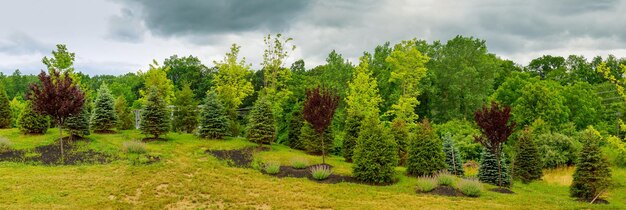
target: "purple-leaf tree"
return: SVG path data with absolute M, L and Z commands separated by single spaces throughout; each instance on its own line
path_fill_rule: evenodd
M 318 87 L 306 91 L 306 99 L 304 103 L 303 112 L 304 117 L 307 122 L 311 124 L 315 131 L 318 133 L 322 147 L 322 158 L 324 164 L 325 162 L 325 145 L 324 133 L 327 128 L 332 122 L 335 111 L 338 106 L 340 98 L 329 90 L 323 89 L 318 86 Z
M 480 143 L 482 145 L 491 153 L 496 157 L 498 168 L 498 183 L 499 187 L 502 187 L 502 180 L 501 157 L 502 145 L 508 138 L 512 134 L 516 124 L 517 123 L 510 121 L 511 115 L 510 116 L 511 108 L 507 106 L 502 107 L 497 103 L 492 101 L 490 106 L 485 106 L 475 112 L 474 117 L 476 122 L 479 127 L 482 134 L 481 136 L 474 136 L 476 142 Z
M 34 83 L 29 86 L 30 91 L 27 97 L 32 102 L 33 110 L 41 114 L 51 116 L 55 121 L 59 128 L 60 135 L 61 157 L 61 161 L 64 162 L 63 141 L 62 125 L 64 124 L 65 119 L 71 115 L 79 113 L 84 103 L 85 98 L 84 94 L 74 82 L 68 73 L 61 74 L 60 72 L 54 69 L 50 69 L 50 76 L 43 71 L 38 76 L 41 83 L 40 85 Z

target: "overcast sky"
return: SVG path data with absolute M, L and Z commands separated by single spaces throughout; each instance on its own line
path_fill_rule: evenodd
M 533 58 L 546 54 L 566 56 L 570 54 L 584 55 L 589 58 L 598 55 L 614 54 L 618 57 L 626 57 L 626 2 L 615 0 L 525 0 L 513 1 L 491 0 L 468 1 L 448 0 L 357 0 L 353 1 L 253 0 L 62 0 L 49 1 L 22 0 L 3 2 L 0 8 L 0 71 L 6 74 L 18 69 L 25 73 L 36 73 L 45 66 L 41 63 L 42 56 L 49 56 L 57 43 L 64 43 L 77 55 L 75 66 L 77 70 L 90 74 L 121 74 L 147 68 L 152 59 L 160 61 L 174 54 L 181 56 L 195 55 L 210 67 L 213 60 L 221 59 L 232 43 L 242 45 L 241 54 L 257 68 L 262 58 L 263 36 L 269 33 L 280 33 L 293 38 L 297 48 L 288 61 L 304 59 L 308 69 L 321 64 L 333 48 L 354 62 L 364 51 L 371 51 L 374 47 L 387 41 L 394 43 L 404 39 L 447 40 L 457 35 L 472 36 L 487 40 L 489 51 L 525 66 Z

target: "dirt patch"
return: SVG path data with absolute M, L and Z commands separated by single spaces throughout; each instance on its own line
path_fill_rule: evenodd
M 94 133 L 99 134 L 115 134 L 118 132 L 111 130 L 95 130 Z
M 39 163 L 46 165 L 65 165 L 88 164 L 103 164 L 111 162 L 114 158 L 110 155 L 89 149 L 79 148 L 75 146 L 75 142 L 67 141 L 68 137 L 65 138 L 63 147 L 64 151 L 63 162 L 61 159 L 61 152 L 60 143 L 57 141 L 50 145 L 40 146 L 30 150 L 16 150 L 0 153 L 0 161 L 20 162 Z
M 280 178 L 290 177 L 295 178 L 306 178 L 313 181 L 320 183 L 331 184 L 335 184 L 345 182 L 378 186 L 384 186 L 394 184 L 397 180 L 391 183 L 369 183 L 360 181 L 354 177 L 336 174 L 332 174 L 327 178 L 323 180 L 318 180 L 313 177 L 310 172 L 311 168 L 316 166 L 323 165 L 319 164 L 317 165 L 308 166 L 308 167 L 304 169 L 296 169 L 290 166 L 281 166 L 279 174 L 271 175 Z M 332 166 L 327 164 L 323 164 L 325 165 L 332 168 Z
M 0 161 L 5 161 L 18 162 L 23 160 L 24 156 L 24 151 L 16 150 L 8 150 L 10 151 L 5 151 L 0 153 Z
M 495 192 L 501 193 L 504 194 L 514 194 L 516 193 L 507 188 L 492 188 L 494 189 L 490 189 L 490 191 Z
M 598 198 L 592 203 L 595 204 L 608 204 L 610 203 L 606 200 L 599 198 Z M 576 201 L 588 203 L 591 203 L 591 199 L 583 199 L 579 198 L 577 199 L 576 200 Z
M 429 192 L 422 192 L 418 190 L 417 189 L 417 193 L 426 194 L 440 195 L 445 196 L 456 197 L 460 197 L 465 196 L 463 193 L 453 187 L 449 186 L 439 186 Z
M 163 138 L 159 138 L 147 137 L 148 138 L 144 138 L 143 137 L 142 142 L 146 143 L 160 141 L 165 141 L 167 140 Z
M 220 160 L 226 161 L 229 166 L 239 167 L 246 168 L 250 168 L 253 160 L 253 153 L 261 151 L 267 151 L 270 149 L 266 147 L 246 147 L 246 148 L 235 150 L 209 150 L 205 151 Z

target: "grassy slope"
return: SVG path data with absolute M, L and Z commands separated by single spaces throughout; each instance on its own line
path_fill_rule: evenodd
M 37 166 L 14 163 L 0 163 L 0 209 L 70 208 L 163 208 L 325 208 L 389 209 L 408 208 L 449 209 L 532 209 L 626 208 L 626 169 L 613 170 L 614 178 L 622 186 L 609 192 L 610 205 L 590 205 L 573 201 L 568 195 L 568 185 L 571 179 L 572 169 L 550 171 L 543 181 L 527 185 L 516 183 L 513 188 L 515 195 L 505 195 L 487 192 L 481 198 L 454 198 L 426 195 L 419 195 L 414 192 L 415 179 L 401 175 L 399 184 L 381 187 L 347 183 L 333 184 L 319 184 L 309 180 L 292 178 L 280 179 L 262 174 L 252 169 L 231 168 L 203 152 L 207 149 L 234 149 L 253 145 L 241 139 L 221 141 L 200 140 L 191 135 L 168 134 L 169 142 L 154 142 L 147 144 L 150 152 L 162 156 L 162 162 L 151 165 L 133 166 L 127 161 L 119 161 L 105 165 L 63 166 Z M 126 131 L 119 134 L 102 135 L 92 134 L 90 147 L 117 154 L 122 142 L 141 138 L 137 131 Z M 52 142 L 57 134 L 51 129 L 47 136 L 20 136 L 17 130 L 0 130 L 0 135 L 11 139 L 15 148 L 30 148 Z M 293 157 L 307 158 L 312 163 L 318 163 L 322 159 L 275 144 L 272 151 L 260 153 L 255 157 L 264 160 L 278 160 L 287 166 Z M 338 157 L 332 157 L 327 161 L 334 166 L 336 173 L 350 174 L 350 165 Z M 401 173 L 404 168 L 397 168 Z

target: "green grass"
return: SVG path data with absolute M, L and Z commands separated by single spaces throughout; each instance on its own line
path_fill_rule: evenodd
M 410 209 L 414 208 L 433 209 L 626 209 L 626 169 L 613 169 L 613 178 L 620 187 L 612 189 L 604 196 L 612 204 L 606 205 L 592 205 L 575 201 L 568 196 L 568 185 L 561 181 L 554 181 L 551 172 L 547 171 L 545 180 L 525 185 L 516 182 L 511 189 L 517 194 L 507 195 L 487 191 L 495 186 L 486 185 L 480 198 L 456 198 L 415 193 L 417 178 L 403 176 L 404 167 L 397 167 L 399 183 L 387 186 L 372 186 L 350 183 L 322 184 L 303 178 L 279 178 L 264 174 L 257 170 L 231 167 L 204 152 L 208 149 L 236 149 L 255 145 L 242 139 L 214 140 L 204 140 L 188 134 L 168 134 L 165 141 L 146 143 L 149 154 L 161 156 L 161 161 L 151 165 L 132 165 L 120 148 L 123 142 L 141 139 L 142 135 L 137 131 L 123 131 L 116 134 L 92 134 L 85 147 L 118 155 L 121 159 L 105 165 L 43 166 L 5 162 L 0 162 L 0 209 L 128 209 L 132 208 L 147 209 L 179 208 L 190 209 L 212 209 L 233 208 L 238 209 L 261 208 L 289 209 L 316 208 L 355 209 Z M 255 158 L 264 161 L 278 161 L 283 165 L 290 165 L 293 158 L 304 158 L 311 164 L 321 164 L 321 157 L 314 156 L 280 145 L 273 145 L 272 150 L 258 153 Z M 16 129 L 0 130 L 0 135 L 12 141 L 14 148 L 23 149 L 50 144 L 56 139 L 58 132 L 52 129 L 44 136 L 22 136 Z M 327 157 L 327 163 L 334 166 L 333 173 L 350 175 L 352 165 L 343 161 L 341 157 Z M 571 177 L 571 169 L 558 172 Z

